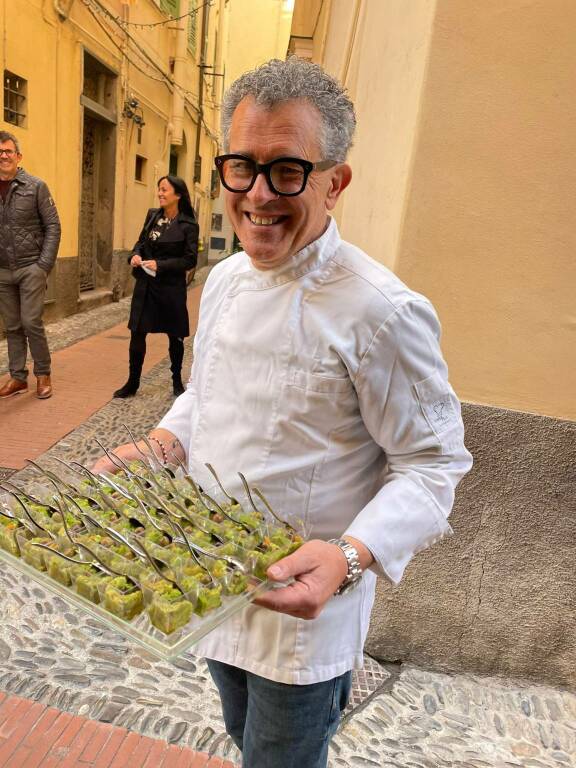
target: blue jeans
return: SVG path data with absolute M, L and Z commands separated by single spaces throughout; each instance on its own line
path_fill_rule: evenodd
M 292 685 L 275 682 L 218 661 L 207 660 L 209 669 L 220 694 L 226 730 L 243 754 L 243 768 L 323 768 L 327 765 L 328 745 L 337 728 L 341 714 L 347 704 L 351 687 L 351 671 L 329 681 L 305 685 Z

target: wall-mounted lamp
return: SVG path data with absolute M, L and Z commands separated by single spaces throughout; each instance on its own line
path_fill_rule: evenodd
M 134 123 L 140 127 L 144 127 L 145 123 L 141 106 L 140 105 L 139 100 L 134 97 L 130 97 L 125 101 L 122 115 L 128 119 L 132 119 Z

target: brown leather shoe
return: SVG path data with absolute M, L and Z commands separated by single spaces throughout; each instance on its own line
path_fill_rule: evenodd
M 53 393 L 52 391 L 51 380 L 50 375 L 41 375 L 37 377 L 37 398 L 42 399 L 46 399 L 51 397 Z
M 17 394 L 25 392 L 29 389 L 26 381 L 18 380 L 11 377 L 5 385 L 0 388 L 0 398 L 7 398 Z

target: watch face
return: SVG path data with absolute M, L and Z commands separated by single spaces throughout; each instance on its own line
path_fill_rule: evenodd
M 361 579 L 361 575 L 352 579 L 341 586 L 337 593 L 339 595 L 346 594 L 350 592 L 357 587 Z

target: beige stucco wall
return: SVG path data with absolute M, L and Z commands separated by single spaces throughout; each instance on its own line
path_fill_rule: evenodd
M 313 45 L 314 57 L 347 85 L 357 107 L 358 133 L 350 159 L 355 175 L 336 212 L 343 235 L 394 270 L 412 287 L 430 297 L 437 308 L 444 328 L 443 344 L 455 388 L 464 400 L 576 420 L 576 317 L 574 306 L 576 232 L 574 225 L 576 210 L 576 105 L 573 96 L 576 79 L 576 51 L 571 33 L 576 24 L 576 5 L 570 0 L 488 0 L 482 3 L 466 0 L 332 0 L 321 12 Z M 306 3 L 297 3 L 296 14 L 301 31 L 314 16 Z
M 292 18 L 292 4 L 286 0 L 234 0 L 230 4 L 230 13 L 228 25 L 228 36 L 226 52 L 226 69 L 225 88 L 243 73 L 273 58 L 284 58 L 287 50 Z
M 413 0 L 409 3 L 399 2 L 348 2 L 334 0 L 324 45 L 323 59 L 326 69 L 347 87 L 356 109 L 358 126 L 350 161 L 354 173 L 353 182 L 343 197 L 337 213 L 343 236 L 364 249 L 374 258 L 391 267 L 395 268 L 416 135 L 418 130 L 420 105 L 428 57 L 435 3 L 428 0 Z
M 574 567 L 574 544 L 576 540 L 576 496 L 574 492 L 574 467 L 576 463 L 576 423 L 524 413 L 468 404 L 463 408 L 468 446 L 476 459 L 474 469 L 462 482 L 450 521 L 456 534 L 415 557 L 397 589 L 380 580 L 366 650 L 382 659 L 401 661 L 452 672 L 464 670 L 529 679 L 572 688 L 576 686 L 576 571 Z
M 570 0 L 540 0 L 526 4 L 517 0 L 488 0 L 480 4 L 468 1 L 463 14 L 461 0 L 438 0 L 404 223 L 397 265 L 400 276 L 433 299 L 445 327 L 444 345 L 455 387 L 463 399 L 576 420 L 576 317 L 574 300 L 576 281 L 576 194 L 576 103 L 573 96 L 576 83 L 576 50 L 572 33 L 576 25 L 576 5 Z

